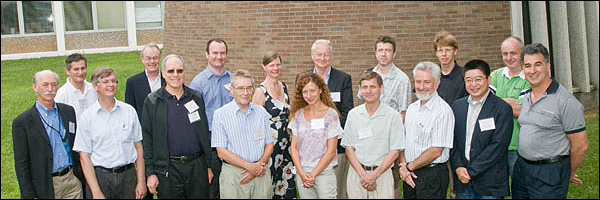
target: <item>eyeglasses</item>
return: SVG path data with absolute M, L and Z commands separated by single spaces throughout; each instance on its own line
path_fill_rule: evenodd
M 235 87 L 231 86 L 238 91 L 242 92 L 244 91 L 250 93 L 253 91 L 254 91 L 254 86 L 250 86 L 242 87 L 244 86 Z
M 105 79 L 107 80 L 102 80 L 98 82 L 102 84 L 107 84 L 112 83 L 116 84 L 119 82 L 115 79 Z
M 435 50 L 437 51 L 435 52 L 440 54 L 444 53 L 448 54 L 453 52 L 455 50 L 452 48 L 448 49 L 443 49 Z
M 485 79 L 484 77 L 478 77 L 474 78 L 465 78 L 465 82 L 466 84 L 479 83 L 483 83 Z
M 176 72 L 179 74 L 183 74 L 184 72 L 184 70 L 182 69 L 176 69 L 178 70 L 172 69 L 166 70 L 166 73 L 169 74 L 174 74 Z

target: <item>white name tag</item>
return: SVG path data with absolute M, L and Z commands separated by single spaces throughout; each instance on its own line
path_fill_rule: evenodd
M 323 129 L 324 127 L 324 118 L 320 118 L 322 119 L 312 119 L 311 122 L 311 129 Z
M 484 131 L 496 129 L 495 128 L 494 118 L 489 118 L 487 119 L 483 119 L 479 120 L 480 129 L 482 132 Z
M 365 128 L 360 128 L 359 131 L 359 139 L 362 139 L 372 137 L 372 131 L 370 127 L 363 127 Z
M 74 123 L 70 121 L 69 122 L 69 132 L 75 134 L 75 123 Z
M 341 96 L 340 92 L 332 92 L 330 93 L 331 95 L 332 101 L 335 102 L 341 102 Z
M 79 102 L 79 106 L 82 112 L 88 107 L 88 104 L 87 99 L 83 98 L 78 100 Z
M 193 112 L 188 114 L 188 116 L 190 123 L 194 123 L 196 121 L 200 120 L 200 117 L 198 112 L 196 111 Z
M 195 111 L 199 108 L 197 104 L 196 104 L 194 100 L 193 100 L 189 101 L 189 102 L 185 104 L 185 106 L 188 111 L 188 113 L 191 113 Z
M 259 129 L 260 130 L 256 130 L 253 135 L 254 135 L 254 140 L 259 140 L 264 139 L 264 134 L 263 130 Z

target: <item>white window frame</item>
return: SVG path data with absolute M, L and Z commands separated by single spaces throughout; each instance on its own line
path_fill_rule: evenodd
M 17 16 L 18 30 L 19 30 L 17 34 L 12 34 L 2 35 L 1 38 L 14 38 L 19 37 L 40 36 L 49 36 L 54 35 L 56 34 L 55 25 L 53 20 L 53 30 L 52 32 L 44 33 L 25 33 L 24 21 L 23 6 L 22 1 L 16 1 L 17 11 Z M 52 15 L 54 16 L 55 15 L 54 8 L 53 4 L 51 4 Z
M 136 30 L 147 30 L 160 29 L 164 29 L 164 17 L 165 11 L 164 13 L 165 9 L 165 1 L 160 1 L 161 3 L 161 13 L 162 11 L 161 18 L 161 26 L 153 27 L 137 28 L 137 25 L 136 26 Z M 135 23 L 137 24 L 137 22 Z M 135 18 L 135 15 L 134 16 Z

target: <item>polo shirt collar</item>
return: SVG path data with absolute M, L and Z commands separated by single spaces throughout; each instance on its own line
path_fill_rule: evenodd
M 559 88 L 560 84 L 553 78 L 552 77 L 552 81 L 548 88 L 547 88 L 546 92 L 547 94 L 551 94 L 556 93 Z
M 74 85 L 72 85 L 70 81 L 70 77 L 67 77 L 67 79 L 65 85 L 70 88 L 72 93 L 76 93 L 81 90 L 74 87 Z M 88 86 L 92 84 L 88 84 L 87 80 L 84 80 L 84 85 L 83 83 L 84 90 L 83 94 L 85 95 L 86 94 L 91 90 L 92 90 L 92 87 Z
M 510 74 L 509 76 L 509 71 L 508 67 L 504 67 L 503 71 L 502 72 L 503 75 L 509 79 L 511 79 Z M 521 71 L 518 76 L 522 79 L 526 79 L 526 78 L 523 71 L 521 69 Z
M 372 117 L 380 116 L 384 116 L 385 114 L 385 113 L 382 107 L 383 107 L 383 102 L 380 102 L 380 103 L 377 109 L 373 115 Z M 359 110 L 358 109 L 360 115 L 363 115 L 369 117 L 368 111 L 366 107 L 366 103 L 364 103 Z
M 163 97 L 166 99 L 172 98 L 170 97 L 176 98 L 175 95 L 171 94 L 165 89 L 163 91 Z M 185 90 L 185 86 L 183 85 L 182 84 L 183 89 L 183 93 L 181 98 L 179 99 L 182 99 L 189 96 L 188 92 Z

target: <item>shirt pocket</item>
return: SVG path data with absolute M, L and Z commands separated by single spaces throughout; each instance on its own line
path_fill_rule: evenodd
M 419 134 L 417 137 L 416 143 L 419 145 L 424 146 L 426 146 L 430 144 L 432 127 L 419 127 Z
M 133 138 L 132 129 L 132 125 L 128 123 L 123 123 L 119 128 L 119 137 L 121 142 L 124 143 L 132 143 Z
M 535 125 L 543 129 L 562 129 L 560 121 L 557 118 L 557 114 L 553 112 L 555 111 L 541 110 L 534 110 L 531 115 L 531 119 Z

